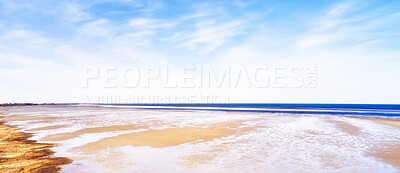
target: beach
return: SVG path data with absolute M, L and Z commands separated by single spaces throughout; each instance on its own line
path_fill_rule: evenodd
M 204 110 L 155 110 L 99 106 L 56 106 L 35 106 L 0 108 L 0 113 L 8 115 L 0 119 L 8 125 L 1 125 L 3 135 L 12 132 L 12 137 L 33 140 L 40 142 L 23 142 L 32 146 L 22 148 L 41 148 L 40 156 L 52 155 L 44 165 L 34 165 L 31 169 L 51 169 L 56 172 L 61 165 L 61 172 L 128 172 L 162 172 L 166 170 L 178 172 L 278 172 L 308 172 L 400 172 L 400 121 L 395 119 L 369 117 L 337 115 L 241 112 L 208 111 Z M 2 144 L 2 150 L 17 155 L 20 151 L 11 149 L 11 144 Z M 27 161 L 32 162 L 29 157 L 16 157 L 18 161 Z M 0 170 L 6 167 L 1 163 Z M 10 156 L 2 155 L 2 159 Z
M 55 172 L 61 170 L 60 166 L 71 163 L 70 159 L 63 157 L 50 157 L 55 153 L 49 149 L 55 146 L 53 144 L 39 143 L 32 140 L 27 139 L 33 135 L 19 131 L 21 129 L 4 124 L 4 122 L 0 122 L 0 172 L 42 172 Z M 4 117 L 6 115 L 0 115 L 0 117 Z

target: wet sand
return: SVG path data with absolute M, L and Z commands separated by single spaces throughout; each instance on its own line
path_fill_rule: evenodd
M 228 136 L 234 134 L 238 132 L 244 132 L 249 131 L 255 128 L 238 128 L 240 122 L 231 122 L 229 123 L 221 123 L 213 124 L 207 127 L 194 127 L 176 128 L 172 128 L 160 130 L 153 130 L 135 133 L 120 135 L 115 137 L 105 138 L 99 141 L 88 144 L 79 148 L 82 151 L 89 153 L 93 153 L 106 148 L 113 147 L 117 147 L 129 145 L 138 146 L 163 147 L 167 147 L 179 145 L 192 142 L 204 142 Z M 112 129 L 112 127 L 107 127 L 108 129 Z M 118 129 L 118 125 L 114 128 Z
M 185 126 L 176 126 L 173 122 L 165 121 L 162 123 L 158 121 L 160 127 L 168 124 L 168 128 L 161 128 L 153 125 L 158 123 L 146 121 L 142 123 L 135 123 L 124 125 L 110 125 L 95 127 L 84 128 L 71 132 L 65 133 L 52 133 L 39 139 L 45 141 L 64 141 L 76 138 L 85 134 L 93 134 L 97 133 L 100 135 L 105 132 L 119 132 L 135 130 L 144 130 L 137 132 L 130 132 L 109 137 L 103 137 L 99 140 L 90 142 L 74 148 L 69 152 L 81 152 L 89 156 L 98 155 L 99 157 L 92 159 L 100 161 L 112 169 L 114 163 L 118 163 L 119 160 L 111 161 L 106 157 L 100 157 L 102 152 L 107 151 L 115 151 L 111 149 L 125 146 L 159 148 L 164 148 L 173 147 L 185 144 L 189 145 L 199 143 L 218 140 L 235 135 L 239 136 L 251 131 L 257 131 L 258 128 L 269 128 L 256 123 L 259 120 L 269 123 L 268 117 L 263 117 L 258 119 L 247 119 L 236 121 L 229 121 L 207 124 L 188 124 Z M 71 160 L 65 160 L 58 162 L 57 158 L 45 158 L 50 160 L 41 163 L 42 165 L 38 165 L 35 159 L 46 159 L 42 156 L 51 156 L 52 152 L 48 149 L 54 146 L 50 144 L 41 144 L 33 142 L 28 144 L 33 146 L 24 146 L 21 148 L 28 148 L 25 152 L 33 152 L 29 149 L 38 148 L 45 150 L 42 154 L 37 154 L 32 158 L 28 155 L 18 156 L 20 151 L 7 149 L 9 153 L 16 153 L 14 161 L 8 160 L 10 166 L 13 161 L 16 170 L 21 168 L 28 169 L 47 169 L 55 171 L 59 169 L 57 166 L 69 163 Z M 376 123 L 371 127 L 384 126 L 396 128 L 400 128 L 400 121 L 389 119 L 358 117 L 349 117 L 342 118 L 321 118 L 323 122 L 337 129 L 341 134 L 365 139 L 366 143 L 375 139 L 364 136 L 363 127 L 356 124 L 349 120 L 353 118 L 372 121 Z M 369 155 L 383 162 L 387 163 L 400 170 L 400 139 L 396 140 L 382 142 L 374 148 L 370 148 Z M 221 151 L 229 154 L 228 148 L 236 144 L 229 143 L 227 144 L 222 143 L 220 147 L 210 148 L 207 152 L 185 156 L 180 163 L 188 167 L 195 167 L 202 164 L 209 164 L 212 159 L 220 157 Z M 307 144 L 310 139 L 317 138 L 322 135 L 331 135 L 330 133 L 313 129 L 303 131 L 308 134 L 298 138 Z M 43 117 L 25 116 L 19 117 L 7 117 L 6 121 L 17 121 L 48 120 L 57 121 L 58 117 Z M 65 125 L 51 125 L 33 128 L 27 130 L 37 133 L 48 130 L 67 128 L 69 127 Z M 29 166 L 18 166 L 15 161 L 19 161 L 27 158 L 34 166 Z M 0 163 L 0 172 L 8 171 L 1 169 L 5 163 Z M 278 117 L 273 124 L 279 124 L 281 121 Z M 16 138 L 26 140 L 30 135 L 26 134 L 23 138 Z M 243 155 L 243 160 L 247 160 L 257 162 L 257 160 L 246 159 Z M 1 145 L 3 147 L 9 147 L 15 144 Z M 3 152 L 0 160 L 3 162 Z M 13 158 L 14 154 L 8 154 L 12 156 L 6 156 Z M 114 157 L 122 160 L 121 156 Z M 6 132 L 1 131 L 1 134 L 6 134 Z M 260 164 L 263 160 L 258 160 Z M 242 143 L 246 144 L 247 140 Z M 115 150 L 116 154 L 119 150 Z M 9 126 L 7 128 L 14 128 Z M 44 164 L 48 162 L 49 165 Z M 2 129 L 4 125 L 1 125 Z M 270 145 L 266 143 L 264 145 Z M 121 161 L 121 164 L 125 162 Z
M 398 142 L 394 141 L 394 142 L 386 144 L 384 148 L 383 149 L 379 149 L 375 151 L 372 152 L 372 155 L 379 158 L 384 160 L 386 162 L 394 166 L 399 170 L 400 170 L 400 145 Z M 369 119 L 375 122 L 380 124 L 389 126 L 397 128 L 400 128 L 400 120 L 383 119 L 379 119 L 375 118 L 376 119 Z
M 19 118 L 11 116 L 8 116 L 3 119 L 6 121 L 20 121 L 35 120 L 56 120 L 61 118 L 58 117 L 41 117 L 29 116 L 25 116 L 21 118 Z
M 355 126 L 351 125 L 351 124 L 344 121 L 332 120 L 326 120 L 330 123 L 334 124 L 343 131 L 349 134 L 353 135 L 357 135 L 359 132 L 359 128 Z
M 163 147 L 175 146 L 186 143 L 199 141 L 203 142 L 208 141 L 226 136 L 233 134 L 233 130 L 222 128 L 217 129 L 215 128 L 171 128 L 173 129 L 155 130 L 142 132 L 123 135 L 115 136 L 117 137 L 106 138 L 96 142 L 84 146 L 80 149 L 83 151 L 92 153 L 109 147 L 117 147 L 129 145 L 138 146 Z
M 391 143 L 385 144 L 384 148 L 382 148 L 376 149 L 370 152 L 371 155 L 380 159 L 384 160 L 385 162 L 390 164 L 400 170 L 400 144 L 398 141 L 394 141 Z M 355 126 L 343 121 L 331 120 L 327 121 L 334 124 L 344 132 L 354 135 L 356 135 L 359 133 L 359 129 Z M 383 125 L 389 126 L 397 128 L 400 128 L 400 120 L 387 119 L 381 118 L 364 118 L 364 117 L 360 119 L 367 119 Z
M 41 140 L 48 141 L 59 141 L 71 139 L 79 136 L 80 135 L 88 133 L 99 133 L 112 131 L 131 130 L 135 130 L 146 127 L 148 126 L 139 126 L 135 124 L 131 124 L 133 125 L 124 125 L 110 126 L 102 127 L 86 128 L 75 132 L 67 133 L 56 134 L 47 136 L 41 139 Z
M 64 125 L 54 125 L 52 126 L 48 126 L 37 128 L 31 129 L 28 131 L 37 131 L 48 130 L 52 130 L 66 127 L 68 126 Z
M 400 120 L 384 119 L 377 119 L 379 118 L 371 119 L 369 117 L 369 120 L 371 120 L 377 123 L 390 126 L 398 128 L 400 128 Z
M 53 144 L 39 143 L 33 140 L 29 140 L 27 139 L 33 135 L 18 131 L 20 129 L 7 125 L 5 125 L 4 122 L 0 122 L 0 172 L 57 172 L 60 170 L 60 166 L 71 163 L 70 159 L 63 157 L 50 157 L 55 153 L 49 149 L 55 146 Z
M 90 143 L 79 148 L 74 148 L 89 154 L 97 153 L 101 150 L 105 149 L 130 145 L 135 146 L 166 147 L 174 146 L 192 142 L 204 142 L 228 136 L 239 132 L 243 132 L 256 129 L 256 127 L 252 128 L 246 127 L 239 131 L 240 122 L 229 123 L 220 123 L 211 125 L 205 128 L 174 128 L 162 130 L 154 130 L 136 133 L 126 134 L 108 138 L 106 138 L 96 142 Z M 378 148 L 375 150 L 371 151 L 371 155 L 388 163 L 399 169 L 400 169 L 400 144 L 397 140 L 392 143 L 388 143 L 385 147 L 385 149 Z M 327 122 L 331 123 L 344 132 L 353 135 L 357 135 L 361 132 L 359 128 L 344 121 L 332 120 L 327 120 Z M 396 120 L 374 118 L 374 119 L 369 118 L 369 120 L 385 125 L 398 128 L 400 127 L 400 121 Z M 207 155 L 196 156 L 188 157 L 189 162 L 194 161 L 199 163 L 206 162 L 207 158 Z M 120 129 L 119 126 L 105 127 L 109 130 L 116 130 Z M 313 135 L 320 135 L 318 134 L 310 134 Z
M 390 164 L 397 168 L 399 171 L 400 169 L 400 146 L 398 143 L 394 142 L 392 143 L 390 143 L 386 144 L 384 148 L 378 149 L 374 151 L 372 151 L 371 155 L 378 158 L 383 159 L 385 162 Z

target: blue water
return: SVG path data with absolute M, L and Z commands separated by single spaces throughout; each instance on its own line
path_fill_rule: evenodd
M 201 110 L 218 111 L 229 111 L 252 112 L 265 112 L 288 113 L 317 114 L 334 114 L 351 115 L 374 116 L 400 117 L 400 104 L 270 104 L 236 103 L 231 104 L 100 104 L 103 105 L 132 106 L 163 106 L 164 108 L 146 108 L 147 109 L 169 109 L 174 110 L 173 106 L 174 107 L 182 107 L 180 108 L 188 107 L 212 107 L 217 109 L 203 109 Z M 246 108 L 269 109 L 278 109 L 276 110 L 227 110 L 224 108 Z M 191 108 L 186 109 L 189 110 L 195 110 L 197 109 Z M 171 108 L 166 108 L 165 107 L 171 106 Z

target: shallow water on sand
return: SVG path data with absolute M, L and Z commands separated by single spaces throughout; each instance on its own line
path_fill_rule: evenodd
M 57 156 L 69 157 L 75 161 L 63 167 L 62 172 L 76 171 L 81 172 L 130 172 L 163 172 L 167 171 L 186 172 L 272 172 L 280 171 L 291 172 L 398 172 L 400 164 L 400 130 L 398 121 L 378 122 L 366 119 L 336 115 L 271 113 L 165 110 L 152 110 L 79 106 L 34 106 L 24 107 L 1 108 L 0 113 L 15 115 L 4 119 L 8 124 L 17 126 L 30 133 L 34 133 L 33 139 L 43 142 L 60 143 L 58 147 L 53 148 Z

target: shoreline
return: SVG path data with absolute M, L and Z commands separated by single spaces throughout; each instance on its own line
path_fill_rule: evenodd
M 381 159 L 386 163 L 390 164 L 391 165 L 397 169 L 400 170 L 400 146 L 399 144 L 387 143 L 388 144 L 383 144 L 385 145 L 384 149 L 380 149 L 372 151 L 368 154 L 370 155 L 377 158 Z M 374 117 L 369 117 L 349 116 L 352 118 L 356 118 L 360 119 L 369 120 L 381 125 L 388 126 L 395 128 L 399 128 L 400 130 L 400 119 L 396 119 L 384 117 L 378 117 L 372 116 Z M 346 127 L 344 127 L 348 130 L 350 128 Z
M 62 165 L 68 164 L 73 161 L 68 158 L 63 157 L 55 158 L 47 158 L 54 153 L 50 150 L 55 144 L 40 143 L 27 139 L 32 136 L 30 133 L 21 132 L 19 128 L 3 124 L 4 122 L 11 121 L 28 121 L 35 120 L 58 119 L 53 117 L 44 117 L 25 116 L 21 117 L 10 115 L 4 115 L 0 114 L 0 152 L 4 151 L 9 151 L 8 155 L 16 156 L 16 158 L 4 159 L 5 156 L 0 155 L 0 172 L 17 172 L 23 170 L 29 170 L 28 172 L 43 171 L 56 172 L 60 170 Z M 226 123 L 218 123 L 206 128 L 206 126 L 196 127 L 172 127 L 168 129 L 155 129 L 148 131 L 128 133 L 106 138 L 96 142 L 92 142 L 76 148 L 76 151 L 80 151 L 91 154 L 96 153 L 105 148 L 112 148 L 129 145 L 140 146 L 148 146 L 154 148 L 161 148 L 174 146 L 197 141 L 208 141 L 238 133 L 250 131 L 256 129 L 256 125 L 253 129 L 248 127 L 238 128 L 244 122 L 230 122 Z M 83 134 L 92 133 L 90 134 L 101 133 L 111 131 L 120 131 L 137 130 L 143 128 L 150 128 L 147 126 L 142 126 L 134 124 L 103 126 L 86 128 L 73 132 L 55 134 L 47 136 L 38 141 L 44 140 L 44 142 L 59 141 L 75 138 Z M 372 148 L 366 154 L 393 166 L 395 169 L 400 170 L 400 150 L 399 139 L 393 141 L 389 141 L 382 143 L 383 147 Z M 332 118 L 324 115 L 326 122 L 336 126 L 341 131 L 353 136 L 357 136 L 362 133 L 358 127 L 344 120 Z M 349 115 L 343 117 L 368 120 L 381 125 L 400 128 L 400 121 L 398 118 L 373 116 L 353 116 Z M 25 154 L 17 153 L 22 151 L 12 150 L 14 145 L 12 141 L 18 142 L 22 145 L 34 145 L 30 147 L 35 150 L 33 157 L 27 156 L 32 151 L 26 150 Z M 27 130 L 36 132 L 42 130 L 48 130 L 68 127 L 65 125 L 53 125 Z M 9 133 L 10 138 L 16 138 L 10 140 L 8 145 L 3 143 L 3 135 Z M 72 157 L 74 160 L 79 161 L 79 159 Z M 142 109 L 135 109 L 141 112 Z M 156 125 L 157 122 L 150 122 Z M 4 127 L 8 130 L 4 132 Z M 41 151 L 36 151 L 38 147 Z M 339 114 L 334 116 L 341 117 Z M 37 160 L 41 161 L 38 165 Z M 162 112 L 167 110 L 158 110 Z M 320 135 L 311 133 L 311 135 Z M 8 164 L 8 167 L 3 166 Z
M 56 145 L 54 144 L 42 143 L 38 143 L 37 141 L 27 139 L 32 136 L 32 134 L 21 132 L 19 128 L 8 125 L 5 124 L 3 120 L 0 119 L 0 153 L 1 151 L 0 160 L 0 172 L 58 172 L 62 169 L 60 166 L 68 164 L 72 162 L 72 160 L 68 158 L 64 157 L 51 157 L 55 153 L 50 149 Z M 0 114 L 0 118 L 1 118 L 7 115 Z

